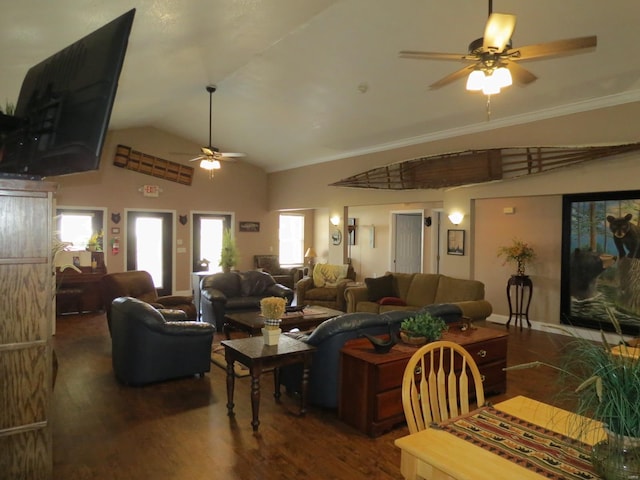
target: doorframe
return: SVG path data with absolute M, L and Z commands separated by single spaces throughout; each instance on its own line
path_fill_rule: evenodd
M 397 215 L 406 214 L 419 214 L 421 217 L 421 230 L 420 234 L 421 236 L 420 259 L 420 274 L 424 269 L 424 209 L 410 209 L 408 210 L 390 210 L 390 229 L 389 254 L 388 271 L 395 271 L 394 258 L 394 254 L 396 246 L 396 219 Z
M 192 266 L 191 270 L 193 271 L 193 256 L 195 239 L 193 233 L 194 226 L 195 222 L 194 219 L 195 215 L 214 216 L 230 216 L 230 227 L 233 238 L 237 241 L 237 237 L 235 232 L 236 228 L 236 217 L 234 212 L 230 211 L 212 211 L 192 210 L 189 214 L 189 220 L 191 225 L 189 234 L 190 238 L 190 262 Z
M 176 221 L 177 215 L 177 210 L 163 209 L 135 208 L 124 208 L 124 213 L 122 235 L 123 240 L 121 244 L 123 246 L 122 250 L 124 250 L 124 272 L 127 269 L 129 253 L 126 247 L 129 233 L 127 228 L 129 212 L 140 212 L 163 213 L 171 214 L 172 232 L 171 267 L 172 273 L 171 277 L 172 287 L 172 292 L 176 292 L 176 267 L 177 227 Z
M 444 208 L 434 208 L 432 211 L 432 224 L 430 228 L 431 246 L 430 256 L 431 258 L 431 263 L 430 273 L 436 274 L 440 273 L 440 268 L 443 251 L 444 240 L 442 234 L 442 221 L 444 217 Z

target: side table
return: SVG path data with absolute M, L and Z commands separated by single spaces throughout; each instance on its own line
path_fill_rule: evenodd
M 506 325 L 509 326 L 512 318 L 516 327 L 519 322 L 522 330 L 523 318 L 526 320 L 528 327 L 531 327 L 528 314 L 533 292 L 533 284 L 531 278 L 527 275 L 512 275 L 508 281 L 506 291 L 509 308 L 509 319 Z M 512 302 L 512 297 L 515 302 L 515 306 Z
M 238 361 L 249 368 L 251 377 L 251 389 L 252 425 L 253 431 L 257 431 L 259 424 L 260 376 L 264 370 L 274 368 L 274 396 L 279 402 L 280 394 L 279 367 L 297 363 L 303 363 L 303 375 L 300 400 L 300 415 L 304 415 L 306 411 L 306 402 L 309 372 L 315 347 L 284 335 L 280 335 L 279 344 L 271 346 L 265 345 L 263 336 L 259 336 L 222 341 L 225 351 L 225 358 L 227 365 L 227 407 L 229 416 L 233 416 L 234 401 L 233 401 L 235 381 L 234 368 L 234 362 Z

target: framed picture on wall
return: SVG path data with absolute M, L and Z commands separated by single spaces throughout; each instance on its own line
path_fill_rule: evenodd
M 563 195 L 562 228 L 561 309 L 561 323 L 613 332 L 614 326 L 609 317 L 609 311 L 617 318 L 623 332 L 630 335 L 640 335 L 640 191 L 619 191 Z
M 259 222 L 247 221 L 240 221 L 239 224 L 239 231 L 242 232 L 259 232 L 260 230 L 260 224 Z
M 447 232 L 447 255 L 465 255 L 465 230 L 455 229 L 449 229 Z

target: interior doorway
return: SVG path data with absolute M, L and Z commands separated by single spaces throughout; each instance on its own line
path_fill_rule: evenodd
M 423 269 L 423 253 L 424 213 L 421 209 L 417 211 L 395 212 L 391 212 L 392 243 L 391 248 L 391 264 L 393 272 L 410 273 L 421 273 Z
M 151 275 L 159 295 L 171 295 L 173 290 L 173 252 L 174 212 L 145 211 L 126 211 L 127 228 L 126 243 L 126 262 L 127 270 L 147 270 Z

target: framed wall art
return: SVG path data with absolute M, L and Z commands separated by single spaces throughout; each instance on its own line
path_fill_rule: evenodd
M 619 191 L 563 195 L 562 228 L 561 306 L 561 323 L 576 326 L 613 331 L 614 325 L 610 318 L 610 313 L 614 314 L 624 334 L 640 335 L 640 191 Z
M 465 255 L 465 230 L 453 229 L 449 229 L 447 232 L 447 255 Z
M 259 232 L 260 230 L 260 224 L 259 222 L 247 221 L 240 221 L 239 224 L 239 231 L 242 232 Z

